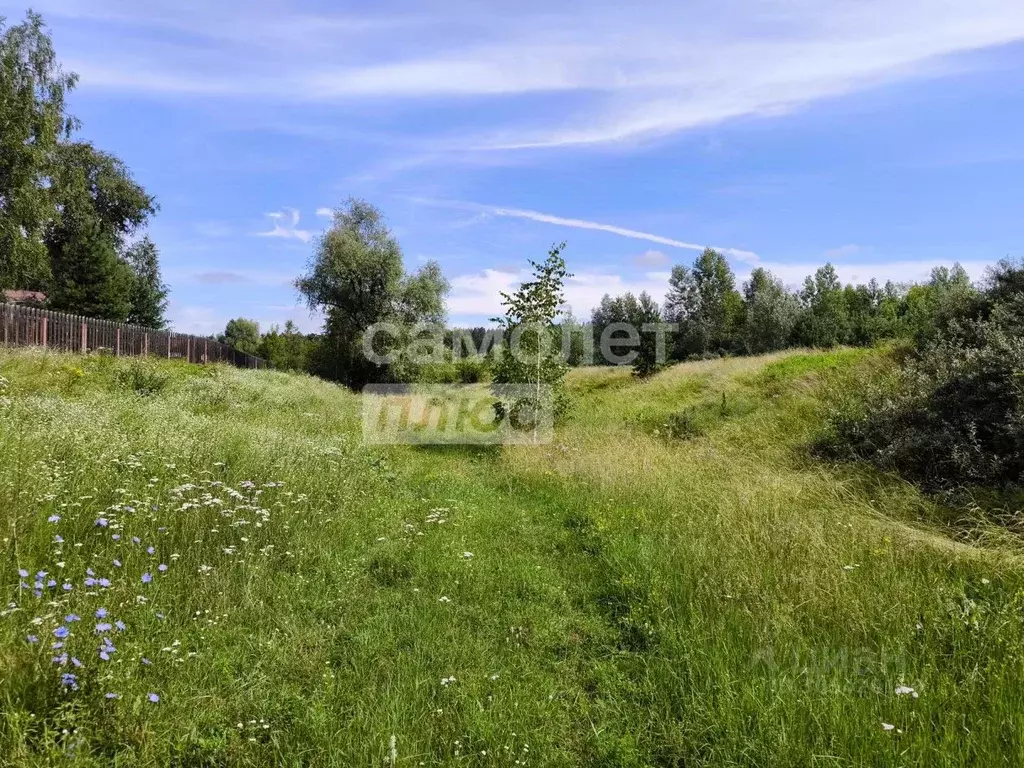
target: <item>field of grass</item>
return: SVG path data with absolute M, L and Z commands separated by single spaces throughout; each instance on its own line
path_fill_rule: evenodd
M 806 448 L 823 426 L 824 392 L 877 358 L 862 350 L 778 355 L 684 364 L 639 383 L 623 369 L 578 370 L 569 375 L 575 405 L 550 446 L 497 448 L 362 446 L 359 396 L 312 378 L 273 372 L 22 352 L 0 354 L 0 765 L 243 766 L 1020 766 L 1024 761 L 1024 571 L 1016 544 L 1004 536 L 963 538 L 937 524 L 950 515 L 903 482 L 860 467 L 826 465 L 811 459 Z

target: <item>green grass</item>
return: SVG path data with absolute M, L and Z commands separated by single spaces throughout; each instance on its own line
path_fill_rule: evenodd
M 622 370 L 579 370 L 568 379 L 576 404 L 551 445 L 533 448 L 371 447 L 360 444 L 360 397 L 311 378 L 272 372 L 17 352 L 0 355 L 0 584 L 7 607 L 0 618 L 0 762 L 15 765 L 385 765 L 412 766 L 708 766 L 1019 765 L 1024 761 L 1024 575 L 1016 543 L 1004 535 L 963 543 L 935 524 L 942 510 L 905 483 L 869 469 L 816 463 L 805 449 L 822 427 L 825 389 L 874 359 L 870 352 L 842 351 L 719 360 L 677 366 L 642 382 Z M 64 649 L 81 660 L 77 692 L 62 688 L 51 644 L 58 626 L 72 629 Z M 126 628 L 106 632 L 118 649 L 102 662 L 95 611 L 103 607 Z M 19 586 L 18 568 L 59 580 L 39 598 Z M 688 410 L 701 427 L 684 436 L 666 434 L 660 425 Z M 87 567 L 111 586 L 86 587 Z

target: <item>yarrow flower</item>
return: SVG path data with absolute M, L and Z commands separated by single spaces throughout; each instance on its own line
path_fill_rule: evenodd
M 900 686 L 895 689 L 895 695 L 911 695 L 914 699 L 918 698 L 919 694 L 912 687 L 904 686 Z

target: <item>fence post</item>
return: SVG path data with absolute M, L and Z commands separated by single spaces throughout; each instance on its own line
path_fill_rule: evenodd
M 148 340 L 149 334 L 144 332 L 143 337 L 143 356 L 148 355 Z
M 44 316 L 41 319 L 41 324 L 42 328 L 41 332 L 42 338 L 42 347 L 45 349 L 47 346 L 48 317 Z
M 208 340 L 204 340 L 204 347 L 203 362 L 205 365 L 208 361 Z
M 83 318 L 81 325 L 81 351 L 83 354 L 87 352 L 87 323 Z
M 169 332 L 167 334 L 167 358 L 170 359 L 171 357 L 171 343 L 173 334 Z
M 121 336 L 121 330 L 120 326 L 117 326 L 115 334 L 115 356 L 120 356 Z
M 191 363 L 191 336 L 186 336 L 186 361 Z

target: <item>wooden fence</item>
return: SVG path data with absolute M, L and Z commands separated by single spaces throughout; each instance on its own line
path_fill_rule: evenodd
M 194 363 L 222 362 L 245 368 L 269 368 L 266 361 L 210 339 L 109 321 L 83 317 L 26 306 L 5 303 L 0 305 L 0 344 L 7 346 L 32 346 L 62 351 L 78 352 L 103 351 L 120 356 L 141 356 L 146 355 L 185 360 Z

